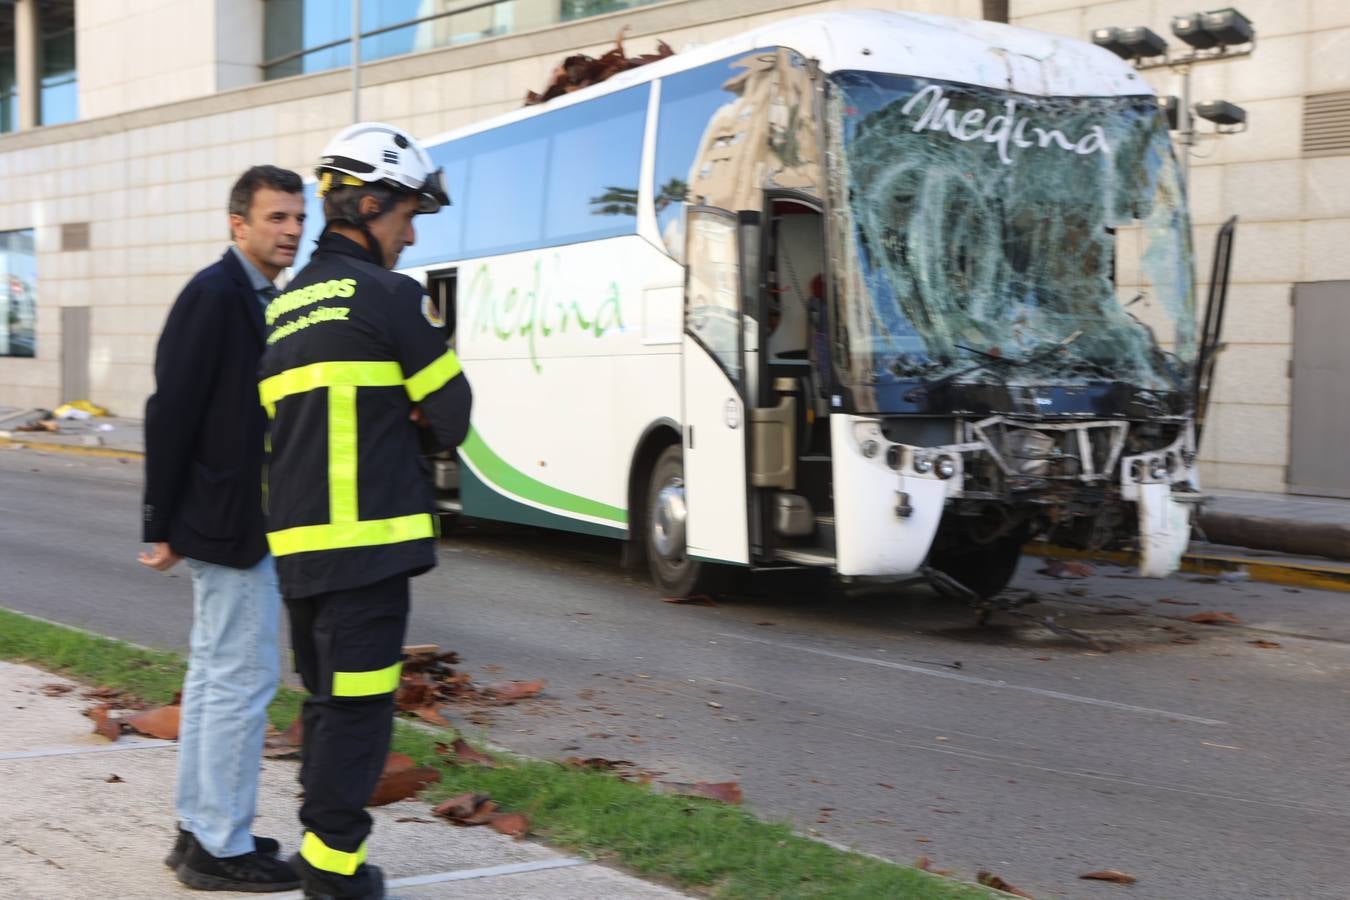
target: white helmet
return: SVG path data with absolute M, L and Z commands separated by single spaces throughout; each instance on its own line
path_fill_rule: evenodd
M 318 195 L 321 199 L 332 187 L 382 184 L 404 193 L 417 195 L 419 199 L 419 213 L 435 213 L 443 206 L 451 205 L 444 187 L 441 169 L 434 169 L 427 153 L 404 131 L 384 123 L 364 122 L 346 127 L 333 138 L 324 150 L 320 162 L 315 171 L 318 179 Z

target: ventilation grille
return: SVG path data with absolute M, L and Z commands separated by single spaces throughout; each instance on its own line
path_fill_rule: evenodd
M 1302 142 L 1303 156 L 1308 157 L 1317 157 L 1339 155 L 1350 155 L 1350 91 L 1305 97 Z

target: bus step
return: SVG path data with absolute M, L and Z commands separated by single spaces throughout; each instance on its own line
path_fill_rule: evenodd
M 776 548 L 774 552 L 774 558 L 783 561 L 808 566 L 834 566 L 836 559 L 832 552 L 819 548 Z

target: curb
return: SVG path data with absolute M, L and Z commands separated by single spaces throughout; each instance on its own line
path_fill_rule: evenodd
M 51 443 L 43 441 L 26 440 L 14 438 L 0 438 L 0 448 L 12 448 L 98 457 L 129 459 L 143 459 L 144 455 L 143 451 L 121 450 L 104 446 L 91 446 Z
M 1226 573 L 1245 573 L 1249 580 L 1294 587 L 1345 592 L 1350 593 L 1350 565 L 1331 561 L 1282 559 L 1245 555 L 1235 552 L 1197 550 L 1188 552 L 1182 558 L 1180 571 L 1194 574 L 1221 576 Z M 1120 551 L 1084 551 L 1047 544 L 1032 543 L 1024 546 L 1024 552 L 1032 556 L 1068 559 L 1105 561 L 1123 565 L 1135 565 L 1138 561 L 1137 553 Z

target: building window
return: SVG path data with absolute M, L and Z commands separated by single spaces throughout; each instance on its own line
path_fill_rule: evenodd
M 459 44 L 548 26 L 568 21 L 645 5 L 659 0 L 529 0 L 501 0 L 479 4 L 465 4 L 463 0 L 361 0 L 361 58 L 363 62 Z M 264 39 L 264 76 L 267 80 L 350 66 L 351 0 L 266 0 Z
M 41 53 L 40 125 L 52 125 L 75 121 L 78 117 L 74 3 L 68 1 L 40 3 Z
M 37 282 L 34 230 L 0 232 L 0 356 L 23 357 L 35 357 L 36 286 Z
M 16 63 L 14 49 L 14 19 L 15 11 L 12 5 L 0 3 L 0 133 L 18 130 L 18 94 L 16 82 Z

